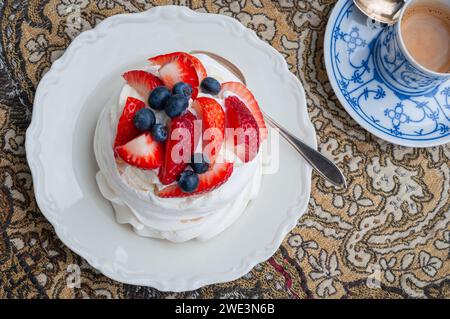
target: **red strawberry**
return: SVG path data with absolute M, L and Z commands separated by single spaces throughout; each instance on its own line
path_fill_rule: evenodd
M 180 82 L 184 82 L 188 84 L 192 87 L 193 91 L 192 97 L 195 98 L 198 93 L 199 80 L 195 69 L 192 61 L 184 56 L 178 56 L 169 62 L 165 64 L 159 69 L 159 73 L 162 80 L 167 87 L 171 90 L 176 83 Z
M 215 158 L 221 147 L 224 138 L 225 130 L 225 114 L 220 104 L 215 99 L 207 97 L 200 97 L 195 100 L 192 106 L 196 111 L 197 116 L 202 120 L 203 138 L 203 153 L 206 154 L 211 163 L 215 163 Z
M 227 91 L 231 92 L 238 96 L 250 110 L 257 123 L 260 130 L 260 135 L 261 141 L 264 141 L 267 137 L 268 134 L 265 122 L 262 113 L 256 100 L 253 95 L 248 89 L 245 85 L 239 82 L 227 82 L 222 84 L 221 89 L 220 96 L 223 97 L 223 92 Z
M 134 126 L 133 121 L 134 116 L 137 111 L 145 107 L 144 102 L 134 98 L 128 97 L 117 127 L 117 132 L 115 140 L 114 147 L 120 146 L 128 142 L 136 137 L 142 133 Z
M 183 52 L 171 52 L 173 53 L 164 54 L 156 56 L 153 57 L 148 59 L 148 60 L 152 65 L 161 66 L 169 62 L 170 62 L 179 56 L 186 54 Z
M 193 153 L 199 137 L 194 135 L 194 122 L 196 118 L 189 110 L 186 114 L 173 118 L 169 124 L 169 132 L 168 139 L 166 142 L 164 158 L 163 164 L 159 171 L 158 176 L 162 184 L 166 185 L 175 181 L 179 175 L 186 167 L 190 161 L 191 156 Z M 190 139 L 185 136 L 179 134 L 183 134 L 183 129 L 186 129 L 190 135 Z M 188 153 L 184 152 L 188 149 Z
M 194 66 L 198 76 L 199 82 L 201 82 L 206 76 L 207 78 L 207 72 L 205 68 L 201 62 L 197 57 L 190 55 L 189 56 L 190 58 L 193 63 Z
M 144 99 L 146 102 L 148 99 L 149 93 L 155 88 L 163 85 L 162 81 L 157 77 L 152 74 L 145 71 L 139 70 L 132 70 L 134 71 L 129 71 L 123 74 L 123 78 L 127 81 L 127 83 L 135 89 Z
M 171 185 L 160 190 L 156 192 L 157 196 L 166 198 L 177 197 L 186 197 L 188 196 L 202 194 L 213 190 L 224 184 L 229 178 L 233 171 L 233 163 L 214 163 L 207 172 L 199 175 L 199 183 L 198 187 L 194 192 L 188 193 L 183 192 L 177 184 Z
M 235 154 L 244 162 L 252 161 L 258 153 L 260 142 L 260 137 L 259 135 L 260 131 L 256 120 L 250 111 L 240 99 L 234 96 L 231 96 L 225 99 L 226 114 L 227 124 L 227 128 L 232 128 L 236 130 L 231 136 L 227 136 L 227 139 L 232 137 L 235 148 Z
M 184 52 L 174 52 L 169 54 L 159 55 L 148 59 L 149 62 L 154 65 L 161 66 L 181 56 L 182 56 L 191 60 L 193 64 L 197 74 L 200 83 L 203 78 L 207 77 L 207 73 L 205 68 L 201 62 L 198 58 L 192 55 L 188 54 Z
M 163 147 L 160 142 L 154 141 L 150 133 L 147 132 L 140 135 L 126 144 L 118 147 L 116 149 L 117 154 L 126 162 L 131 165 L 135 166 L 142 169 L 154 169 L 160 167 L 162 163 L 163 157 Z

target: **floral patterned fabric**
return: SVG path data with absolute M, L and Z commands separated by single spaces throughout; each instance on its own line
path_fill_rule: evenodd
M 151 298 L 155 297 L 234 298 L 246 297 L 291 298 L 450 298 L 450 146 L 418 149 L 399 147 L 383 141 L 366 132 L 351 119 L 337 100 L 328 81 L 323 60 L 323 41 L 327 20 L 336 0 L 172 0 L 32 0 L 28 1 L 0 0 L 1 43 L 0 48 L 0 298 L 101 298 Z M 43 75 L 79 33 L 93 27 L 107 17 L 118 13 L 143 11 L 154 6 L 168 3 L 189 6 L 195 10 L 232 16 L 256 31 L 260 38 L 274 46 L 286 59 L 291 69 L 300 79 L 306 90 L 310 117 L 316 129 L 320 151 L 336 161 L 347 177 L 349 187 L 345 190 L 336 189 L 314 174 L 311 199 L 307 211 L 273 257 L 255 268 L 241 279 L 185 293 L 163 293 L 151 288 L 124 285 L 104 277 L 61 243 L 50 225 L 39 211 L 34 198 L 32 180 L 25 156 L 24 141 L 25 131 L 31 118 L 35 88 Z M 79 288 L 70 285 L 70 265 L 80 265 L 81 282 Z M 77 9 L 81 15 L 71 15 Z

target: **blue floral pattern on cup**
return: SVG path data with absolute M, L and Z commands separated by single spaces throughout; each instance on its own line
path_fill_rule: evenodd
M 336 83 L 338 96 L 342 96 L 346 102 L 345 106 L 351 108 L 373 131 L 380 132 L 384 136 L 407 141 L 410 146 L 412 141 L 423 142 L 447 140 L 450 135 L 450 81 L 439 83 L 408 63 L 400 49 L 392 39 L 395 35 L 391 27 L 369 26 L 366 19 L 353 4 L 352 0 L 341 0 L 338 4 L 345 3 L 340 6 L 336 21 L 330 21 L 332 28 L 330 45 L 324 49 L 329 50 L 331 61 L 331 70 L 328 70 L 332 82 Z M 383 58 L 382 65 L 390 74 L 396 73 L 396 81 L 389 79 L 376 62 L 377 58 Z M 381 50 L 377 52 L 377 41 L 391 44 L 378 46 Z M 401 89 L 403 86 L 414 93 Z
M 374 58 L 377 70 L 387 85 L 396 92 L 406 95 L 422 95 L 432 90 L 448 80 L 438 76 L 433 76 L 425 73 L 408 61 L 402 48 L 396 31 L 397 25 L 385 27 L 381 33 L 375 46 L 375 53 Z

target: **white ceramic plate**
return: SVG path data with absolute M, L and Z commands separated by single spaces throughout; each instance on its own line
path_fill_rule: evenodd
M 259 101 L 262 108 L 312 146 L 316 146 L 315 132 L 308 118 L 304 90 L 297 78 L 290 73 L 282 56 L 236 20 L 223 16 L 193 12 L 185 7 L 166 6 L 135 14 L 119 15 L 106 19 L 95 28 L 79 35 L 41 81 L 36 92 L 32 122 L 27 132 L 26 141 L 27 158 L 32 172 L 37 203 L 45 216 L 52 223 L 59 238 L 71 249 L 108 277 L 129 284 L 151 286 L 163 291 L 181 291 L 192 290 L 208 284 L 234 280 L 248 272 L 254 265 L 267 259 L 275 252 L 288 232 L 292 229 L 306 208 L 310 193 L 311 168 L 284 142 L 280 146 L 280 168 L 276 174 L 264 176 L 261 191 L 258 198 L 250 204 L 245 213 L 232 227 L 208 242 L 193 241 L 181 244 L 139 237 L 128 227 L 116 223 L 111 205 L 100 194 L 95 181 L 95 175 L 98 169 L 93 151 L 93 135 L 98 115 L 110 95 L 116 94 L 122 85 L 121 74 L 151 56 L 172 51 L 206 50 L 219 53 L 237 64 L 245 74 L 250 88 Z

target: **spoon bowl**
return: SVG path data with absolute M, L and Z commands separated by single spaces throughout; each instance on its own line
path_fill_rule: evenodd
M 399 18 L 401 10 L 406 2 L 405 0 L 353 0 L 354 4 L 366 15 L 370 18 L 382 23 L 389 24 L 393 24 L 397 22 Z

